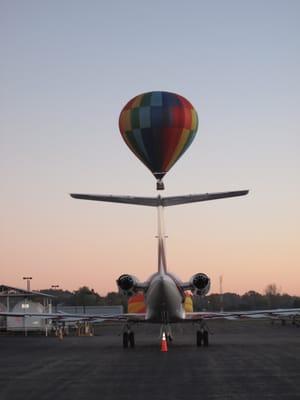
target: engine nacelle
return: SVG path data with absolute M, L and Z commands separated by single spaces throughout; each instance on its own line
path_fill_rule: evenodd
M 203 296 L 204 295 L 205 295 L 209 292 L 210 288 L 210 279 L 206 274 L 202 273 L 198 273 L 194 275 L 193 275 L 191 279 L 190 280 L 191 290 L 194 294 Z
M 118 286 L 119 290 L 119 292 L 128 297 L 130 297 L 134 295 L 138 290 L 137 286 L 138 284 L 138 279 L 135 277 L 131 275 L 127 274 L 123 274 L 118 278 L 116 282 Z

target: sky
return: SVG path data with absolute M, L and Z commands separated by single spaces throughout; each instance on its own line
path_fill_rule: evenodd
M 1 283 L 24 287 L 23 276 L 32 276 L 32 288 L 38 290 L 57 284 L 63 289 L 73 290 L 85 284 L 103 294 L 116 290 L 116 280 L 121 273 L 131 273 L 143 281 L 157 269 L 156 209 L 76 200 L 69 197 L 70 192 L 156 196 L 155 179 L 144 165 L 128 150 L 118 130 L 118 114 L 129 99 L 142 92 L 164 90 L 181 94 L 191 102 L 198 112 L 199 128 L 194 142 L 165 178 L 165 195 L 176 195 L 246 189 L 250 190 L 249 196 L 174 207 L 165 210 L 168 268 L 185 281 L 197 272 L 205 272 L 212 278 L 212 292 L 219 292 L 219 277 L 223 275 L 223 290 L 240 293 L 252 290 L 263 292 L 268 284 L 275 283 L 282 293 L 300 295 L 300 156 L 299 72 L 300 68 L 300 2 L 268 0 L 188 1 L 72 1 L 60 0 L 42 1 L 0 0 L 0 251 Z

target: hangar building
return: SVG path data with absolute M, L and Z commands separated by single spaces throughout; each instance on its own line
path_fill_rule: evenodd
M 0 285 L 0 311 L 5 312 L 17 312 L 24 313 L 28 312 L 45 313 L 52 312 L 52 300 L 53 296 L 40 292 L 34 291 L 30 291 L 6 285 Z M 33 331 L 45 331 L 45 319 L 38 317 L 33 317 L 0 317 L 0 331 L 22 332 Z

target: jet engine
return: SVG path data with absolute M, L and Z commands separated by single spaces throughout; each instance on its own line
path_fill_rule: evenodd
M 196 273 L 198 274 L 193 275 L 191 279 L 190 280 L 190 287 L 193 293 L 197 295 L 205 295 L 209 292 L 210 286 L 210 279 L 206 274 L 202 273 Z
M 138 290 L 138 282 L 137 278 L 131 275 L 125 274 L 123 274 L 118 278 L 116 282 L 118 286 L 119 290 L 119 292 L 128 297 L 130 297 L 135 294 Z

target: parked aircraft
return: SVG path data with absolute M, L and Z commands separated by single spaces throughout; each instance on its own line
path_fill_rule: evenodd
M 210 279 L 204 272 L 199 272 L 193 275 L 188 282 L 183 282 L 168 270 L 165 249 L 165 238 L 163 212 L 165 207 L 189 203 L 247 195 L 249 190 L 200 194 L 193 195 L 169 197 L 144 197 L 76 194 L 70 194 L 73 198 L 86 200 L 111 202 L 156 207 L 158 218 L 158 264 L 157 271 L 144 282 L 140 282 L 135 276 L 128 274 L 121 275 L 116 281 L 120 292 L 129 297 L 138 292 L 144 292 L 146 308 L 146 313 L 126 314 L 112 318 L 126 322 L 123 334 L 123 344 L 125 348 L 129 344 L 134 348 L 134 333 L 131 326 L 136 322 L 161 323 L 161 333 L 165 332 L 168 340 L 172 340 L 171 324 L 182 322 L 190 322 L 197 323 L 196 342 L 198 346 L 208 345 L 209 333 L 205 320 L 221 318 L 227 319 L 273 317 L 280 315 L 294 315 L 297 311 L 300 315 L 300 310 L 293 309 L 285 310 L 270 310 L 243 312 L 186 312 L 184 308 L 185 291 L 190 290 L 193 294 L 203 296 L 207 294 L 210 288 Z
M 144 292 L 146 308 L 146 313 L 128 313 L 111 316 L 107 315 L 72 314 L 62 313 L 47 313 L 43 314 L 0 312 L 0 315 L 13 316 L 29 316 L 38 315 L 54 321 L 65 322 L 88 321 L 95 323 L 106 321 L 112 321 L 122 323 L 124 327 L 123 332 L 123 347 L 135 346 L 135 339 L 133 327 L 136 323 L 155 323 L 161 325 L 161 335 L 165 334 L 168 340 L 172 340 L 171 324 L 180 323 L 193 323 L 197 325 L 196 338 L 196 346 L 207 346 L 209 342 L 209 331 L 206 324 L 206 320 L 219 319 L 264 318 L 271 318 L 294 317 L 300 314 L 300 309 L 282 309 L 236 312 L 186 312 L 184 308 L 185 291 L 190 290 L 193 294 L 203 296 L 207 294 L 210 288 L 210 279 L 204 272 L 199 272 L 193 275 L 188 282 L 183 282 L 168 270 L 165 249 L 165 237 L 163 215 L 164 207 L 203 201 L 247 195 L 247 190 L 223 192 L 170 197 L 145 197 L 100 195 L 70 194 L 73 198 L 86 200 L 101 201 L 156 207 L 158 218 L 158 262 L 157 271 L 150 276 L 145 282 L 141 282 L 132 274 L 122 274 L 116 281 L 120 292 L 129 297 L 138 292 Z

